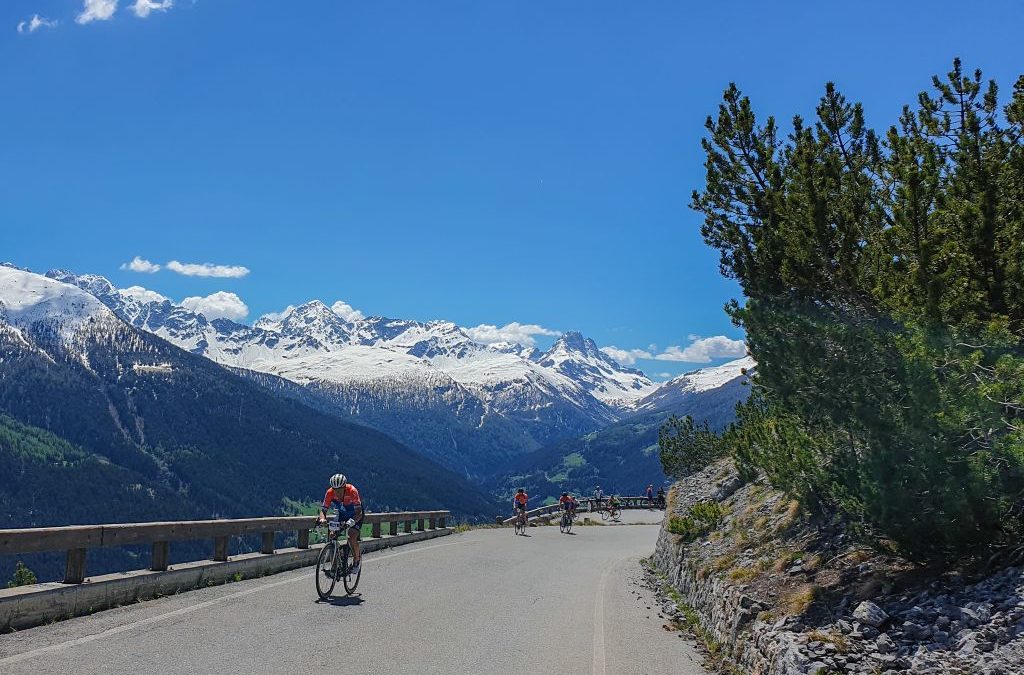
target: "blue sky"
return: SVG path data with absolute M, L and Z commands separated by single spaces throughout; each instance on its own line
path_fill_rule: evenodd
M 178 300 L 234 292 L 247 306 L 249 319 L 313 298 L 344 302 L 367 314 L 423 319 L 445 318 L 465 326 L 523 324 L 556 331 L 579 329 L 602 345 L 663 356 L 636 362 L 649 373 L 677 373 L 697 366 L 674 358 L 722 360 L 730 351 L 728 339 L 688 346 L 697 337 L 742 338 L 721 310 L 737 289 L 718 275 L 717 258 L 699 239 L 700 217 L 687 208 L 690 191 L 703 183 L 702 126 L 729 81 L 736 81 L 763 115 L 809 114 L 828 79 L 866 105 L 869 121 L 882 127 L 957 54 L 1008 89 L 1023 67 L 1018 50 L 1024 12 L 1019 2 L 987 2 L 984 7 L 944 2 L 825 3 L 418 0 L 388 2 L 216 0 L 119 0 L 4 0 L 0 5 L 0 257 L 41 271 L 55 266 L 102 274 L 122 286 L 141 285 Z M 246 267 L 242 277 L 191 276 L 168 270 L 169 261 Z M 153 275 L 120 269 L 137 256 L 163 267 Z

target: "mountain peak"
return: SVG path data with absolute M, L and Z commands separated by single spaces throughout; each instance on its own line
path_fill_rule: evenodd
M 7 321 L 27 326 L 37 322 L 58 322 L 64 326 L 65 331 L 70 331 L 90 318 L 114 318 L 109 309 L 93 296 L 73 285 L 42 275 L 3 265 L 0 269 L 0 303 L 3 307 L 3 313 Z

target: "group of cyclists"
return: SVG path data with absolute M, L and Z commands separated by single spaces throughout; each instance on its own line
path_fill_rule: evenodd
M 359 492 L 347 479 L 344 474 L 335 474 L 330 480 L 318 518 L 318 523 L 327 523 L 328 509 L 337 508 L 338 522 L 344 524 L 345 533 L 353 556 L 352 574 L 358 574 L 361 561 L 359 537 L 364 515 Z M 605 508 L 614 515 L 621 507 L 621 502 L 618 496 L 613 494 L 606 500 L 602 488 L 598 484 L 593 491 L 590 507 L 591 511 L 600 511 Z M 580 503 L 576 496 L 564 491 L 559 498 L 560 509 L 572 519 L 576 516 Z M 524 488 L 519 488 L 513 498 L 513 516 L 525 516 L 528 509 L 529 497 Z M 660 486 L 655 497 L 653 485 L 647 485 L 646 496 L 650 508 L 665 508 L 665 490 Z
M 618 512 L 621 508 L 621 501 L 617 495 L 613 494 L 606 499 L 601 487 L 597 484 L 593 492 L 590 507 L 590 511 L 600 511 L 605 508 L 612 513 Z M 528 509 L 529 496 L 524 488 L 519 488 L 513 497 L 512 504 L 514 517 L 524 517 Z M 559 500 L 560 509 L 572 518 L 576 516 L 580 503 L 576 496 L 566 491 L 561 493 Z M 665 502 L 665 493 L 664 488 L 660 486 L 655 496 L 653 484 L 649 484 L 646 489 L 646 497 L 649 508 L 664 508 Z

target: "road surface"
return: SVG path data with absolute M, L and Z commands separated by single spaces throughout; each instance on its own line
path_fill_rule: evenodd
M 477 530 L 367 555 L 358 596 L 318 603 L 311 568 L 184 593 L 0 637 L 0 672 L 5 675 L 65 673 L 86 674 L 301 674 L 322 672 L 387 674 L 480 673 L 619 675 L 625 673 L 704 675 L 700 656 L 689 641 L 665 629 L 651 593 L 638 586 L 639 558 L 651 555 L 657 535 L 656 525 L 576 527 L 573 535 L 562 535 L 556 527 L 530 527 L 528 536 L 516 537 L 509 528 Z M 626 511 L 626 520 L 653 519 L 655 513 Z

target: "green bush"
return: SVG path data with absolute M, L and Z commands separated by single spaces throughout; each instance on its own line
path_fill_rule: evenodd
M 724 510 L 716 501 L 697 502 L 689 508 L 687 515 L 682 517 L 672 516 L 669 521 L 669 532 L 681 536 L 686 542 L 690 542 L 708 533 L 720 524 L 724 516 Z
M 29 585 L 33 585 L 38 583 L 36 575 L 19 560 L 16 564 L 15 570 L 11 580 L 8 582 L 7 587 L 11 588 Z
M 738 423 L 722 438 L 744 471 L 763 470 L 772 482 L 814 509 L 842 513 L 864 533 L 917 560 L 953 560 L 1020 543 L 1024 524 L 1024 251 L 1024 76 L 1017 81 L 1009 104 L 1000 108 L 995 84 L 963 71 L 958 59 L 946 78 L 933 78 L 933 93 L 922 93 L 883 136 L 867 128 L 861 106 L 851 104 L 829 83 L 811 125 L 797 117 L 788 140 L 780 140 L 774 119 L 758 124 L 749 101 L 730 85 L 716 119 L 707 119 L 707 188 L 694 194 L 693 206 L 704 215 L 704 241 L 719 250 L 722 272 L 739 282 L 746 300 L 727 307 L 734 321 L 744 329 L 758 369 L 751 399 L 739 409 Z

